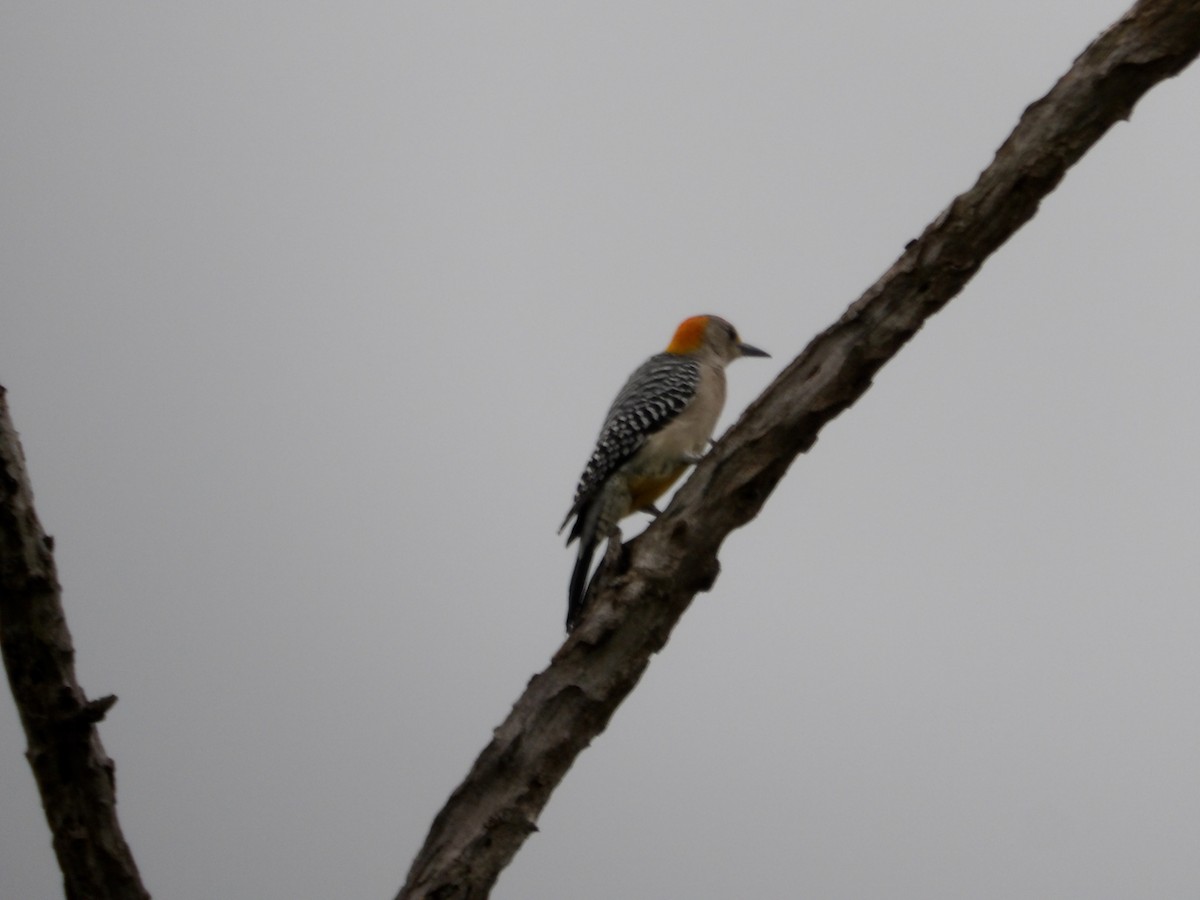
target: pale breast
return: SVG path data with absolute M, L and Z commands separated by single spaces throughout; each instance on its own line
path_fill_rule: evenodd
M 647 475 L 664 474 L 679 466 L 681 461 L 703 455 L 706 451 L 725 401 L 726 387 L 724 372 L 719 366 L 702 365 L 700 379 L 695 396 L 685 409 L 665 427 L 651 436 L 628 463 L 629 471 Z

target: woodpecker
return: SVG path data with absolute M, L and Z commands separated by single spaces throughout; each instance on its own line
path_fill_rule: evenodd
M 742 342 L 733 326 L 721 317 L 700 314 L 682 321 L 665 351 L 650 357 L 631 375 L 609 409 L 594 450 L 580 478 L 573 503 L 558 533 L 575 519 L 566 544 L 579 539 L 578 553 L 569 588 L 566 624 L 568 632 L 574 628 L 582 611 L 587 578 L 597 543 L 612 534 L 619 520 L 640 510 L 658 515 L 654 503 L 689 467 L 699 461 L 709 443 L 726 398 L 725 366 L 740 356 L 769 357 L 766 352 Z

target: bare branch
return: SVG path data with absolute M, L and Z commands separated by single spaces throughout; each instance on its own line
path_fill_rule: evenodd
M 74 650 L 64 616 L 52 548 L 52 539 L 45 535 L 36 516 L 22 450 L 8 412 L 4 387 L 0 387 L 0 649 L 28 742 L 27 756 L 34 772 L 69 900 L 147 900 L 148 896 L 121 831 L 115 812 L 114 763 L 106 756 L 95 727 L 116 701 L 115 695 L 88 701 L 74 674 Z
M 663 515 L 613 557 L 593 585 L 587 614 L 544 672 L 536 675 L 435 820 L 398 898 L 483 898 L 529 834 L 550 795 L 579 753 L 600 733 L 698 591 L 709 589 L 719 570 L 716 554 L 727 534 L 755 516 L 794 458 L 813 445 L 822 427 L 866 392 L 876 371 L 967 283 L 987 258 L 1023 225 L 1076 161 L 1156 83 L 1178 73 L 1200 53 L 1200 0 L 1142 0 L 1087 48 L 1047 95 L 1030 106 L 974 186 L 953 201 L 877 282 L 788 366 L 700 465 Z

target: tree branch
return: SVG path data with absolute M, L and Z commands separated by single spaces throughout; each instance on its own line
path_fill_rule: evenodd
M 989 256 L 1023 225 L 1076 161 L 1156 83 L 1178 73 L 1200 53 L 1200 0 L 1142 0 L 1087 48 L 1047 95 L 1030 106 L 974 186 L 951 203 L 879 280 L 788 366 L 698 467 L 666 511 L 639 537 L 626 545 L 595 578 L 586 615 L 543 673 L 537 674 L 434 821 L 397 900 L 483 898 L 535 826 L 536 818 L 579 753 L 603 730 L 697 592 L 709 589 L 719 570 L 716 554 L 728 533 L 754 517 L 795 457 L 813 445 L 821 428 L 866 392 L 874 375 L 928 319 L 958 293 Z
M 65 620 L 53 554 L 53 540 L 44 534 L 36 515 L 22 449 L 8 413 L 5 388 L 0 387 L 0 650 L 28 741 L 27 757 L 33 769 L 69 900 L 149 900 L 116 818 L 114 764 L 105 754 L 95 727 L 116 701 L 114 695 L 89 701 L 75 678 L 73 645 Z

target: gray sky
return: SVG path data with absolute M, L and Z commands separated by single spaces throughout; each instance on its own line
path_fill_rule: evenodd
M 969 186 L 1021 113 L 1124 8 L 1124 0 L 1025 0 L 915 4 L 242 4 L 8 4 L 1 18 L 0 374 L 25 445 L 42 521 L 54 536 L 81 681 L 91 694 L 121 696 L 101 734 L 117 765 L 121 819 L 151 893 L 174 900 L 380 898 L 394 893 L 435 812 L 560 638 L 571 556 L 555 533 L 608 403 L 627 374 L 690 313 L 719 312 L 776 358 L 736 363 L 724 424 L 883 270 L 956 193 Z M 1035 218 L 795 465 L 758 520 L 727 542 L 715 590 L 700 597 L 608 730 L 578 761 L 493 896 L 506 900 L 763 896 L 841 898 L 1195 897 L 1200 889 L 1200 458 L 1195 337 L 1200 330 L 1200 71 L 1161 85 L 1076 168 Z M 0 702 L 0 897 L 39 900 L 62 892 L 8 692 Z

